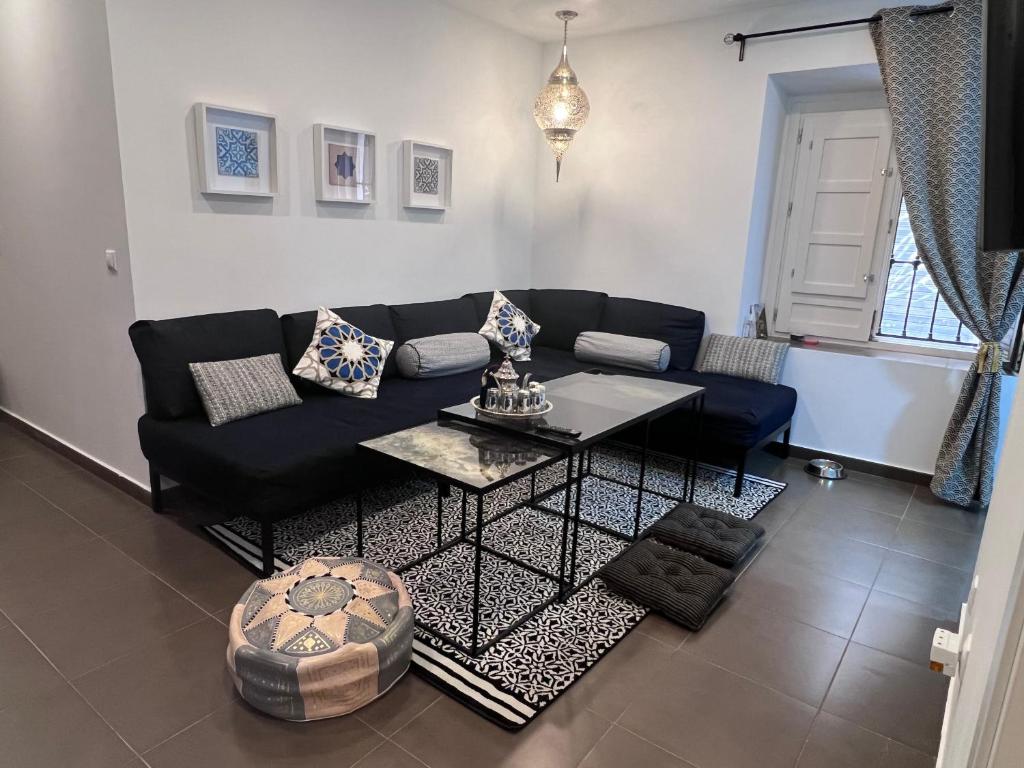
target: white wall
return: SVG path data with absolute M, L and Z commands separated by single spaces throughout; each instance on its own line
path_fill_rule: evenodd
M 938 449 L 965 373 L 965 363 L 901 354 L 862 356 L 854 353 L 796 347 L 789 351 L 782 381 L 798 390 L 798 402 L 792 438 L 794 444 L 830 453 L 854 457 L 929 474 L 933 472 Z M 1011 388 L 1013 380 L 1006 379 Z
M 138 478 L 144 475 L 133 424 L 142 410 L 141 389 L 126 330 L 133 317 L 131 280 L 104 3 L 100 0 L 5 0 L 0 6 L 0 130 L 3 159 L 0 163 L 0 406 L 105 463 Z M 119 251 L 120 273 L 108 273 L 103 260 L 107 247 Z
M 706 311 L 709 331 L 728 334 L 740 331 L 747 307 L 760 297 L 786 96 L 774 86 L 772 76 L 789 73 L 784 80 L 816 85 L 821 70 L 859 75 L 878 64 L 866 27 L 749 42 L 744 63 L 737 62 L 738 46 L 723 46 L 722 35 L 869 16 L 878 9 L 875 0 L 842 2 L 799 3 L 637 31 L 569 41 L 569 58 L 591 100 L 591 117 L 563 162 L 561 181 L 555 184 L 551 157 L 542 151 L 539 161 L 534 269 L 535 287 L 572 286 L 690 306 Z M 792 438 L 794 444 L 929 473 L 963 377 L 962 366 L 933 359 L 918 361 L 794 348 L 788 360 L 784 382 L 798 389 L 799 401 Z M 558 45 L 547 45 L 544 64 L 554 66 Z
M 12 148 L 0 169 L 0 404 L 138 479 L 145 477 L 133 421 L 142 408 L 138 371 L 125 334 L 131 319 L 263 306 L 289 312 L 324 304 L 427 300 L 495 286 L 585 287 L 705 309 L 711 331 L 735 332 L 758 292 L 777 156 L 767 151 L 780 137 L 784 99 L 768 80 L 771 74 L 874 63 L 874 53 L 865 29 L 750 43 L 742 65 L 720 39 L 725 33 L 870 14 L 872 1 L 808 3 L 570 42 L 571 59 L 592 99 L 591 120 L 567 156 L 560 184 L 554 184 L 553 160 L 531 118 L 532 98 L 557 59 L 557 48 L 532 42 L 431 0 L 217 0 L 106 0 L 66 0 L 6 0 L 0 27 L 0 142 Z M 794 443 L 928 472 L 958 385 L 958 375 L 938 365 L 915 366 L 795 349 L 786 377 L 801 392 Z M 197 193 L 191 107 L 197 100 L 278 114 L 281 195 L 274 201 L 207 198 Z M 317 121 L 377 131 L 379 199 L 371 208 L 315 203 L 311 127 Z M 398 204 L 399 142 L 408 137 L 455 146 L 454 206 L 445 214 L 407 212 Z M 120 250 L 122 272 L 110 276 L 101 262 L 104 247 Z M 846 408 L 831 408 L 830 382 L 850 383 Z M 40 317 L 43 302 L 75 316 L 73 344 L 57 311 Z M 54 366 L 51 339 L 61 339 L 60 376 L 47 375 Z M 61 173 L 52 173 L 52 148 L 59 148 Z
M 764 108 L 758 145 L 760 149 L 753 183 L 752 206 L 747 235 L 743 274 L 740 286 L 740 330 L 750 305 L 765 302 L 761 294 L 767 252 L 771 230 L 775 186 L 781 160 L 781 151 L 772 151 L 780 148 L 784 135 L 787 103 L 785 95 L 771 77 L 765 84 Z
M 530 279 L 537 136 L 529 105 L 541 78 L 540 45 L 432 0 L 217 0 L 107 0 L 108 13 L 137 313 L 152 318 L 267 305 L 282 312 L 358 303 L 414 301 L 453 297 L 471 290 L 526 286 Z M 201 101 L 278 115 L 280 196 L 272 201 L 207 199 L 197 192 L 190 107 Z M 321 122 L 377 132 L 378 200 L 371 208 L 314 202 L 312 124 Z M 453 207 L 444 214 L 404 211 L 398 197 L 400 141 L 409 137 L 454 146 Z
M 556 184 L 549 154 L 540 153 L 533 280 L 538 287 L 570 285 L 691 306 L 707 311 L 710 331 L 733 334 L 740 326 L 746 286 L 757 284 L 748 270 L 748 238 L 763 238 L 763 208 L 753 202 L 759 180 L 775 181 L 759 154 L 762 136 L 770 142 L 780 127 L 763 126 L 767 96 L 770 114 L 778 120 L 778 94 L 769 93 L 768 78 L 771 73 L 875 62 L 875 55 L 866 28 L 748 43 L 746 62 L 737 62 L 738 46 L 723 46 L 723 34 L 871 15 L 878 8 L 875 0 L 853 0 L 849 2 L 801 3 L 618 34 L 569 40 L 569 58 L 591 100 L 591 118 L 564 159 L 561 181 Z M 544 64 L 552 68 L 557 60 L 557 44 L 544 47 Z

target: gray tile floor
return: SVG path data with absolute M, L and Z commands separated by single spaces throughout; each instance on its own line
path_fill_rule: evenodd
M 924 767 L 934 763 L 947 681 L 926 668 L 931 632 L 939 624 L 951 625 L 967 589 L 984 519 L 937 503 L 924 488 L 858 474 L 830 488 L 802 473 L 801 462 L 761 456 L 752 471 L 786 480 L 789 488 L 757 518 L 769 531 L 766 542 L 738 579 L 733 592 L 701 633 L 691 634 L 662 619 L 650 616 L 530 727 L 516 735 L 500 730 L 409 674 L 390 694 L 354 716 L 309 724 L 288 724 L 256 714 L 237 699 L 223 667 L 228 609 L 253 576 L 184 523 L 174 508 L 164 518 L 0 422 L 0 711 L 0 762 L 5 766 L 352 766 L 363 768 L 530 766 L 756 768 Z

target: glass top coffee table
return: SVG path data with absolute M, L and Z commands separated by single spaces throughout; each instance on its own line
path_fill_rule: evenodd
M 440 409 L 438 419 L 485 425 L 488 429 L 529 438 L 543 444 L 561 448 L 578 460 L 576 504 L 578 508 L 583 474 L 590 474 L 589 460 L 590 450 L 597 443 L 620 434 L 637 425 L 643 425 L 644 434 L 642 443 L 633 540 L 639 537 L 651 422 L 681 408 L 689 408 L 693 415 L 694 433 L 690 436 L 685 465 L 683 499 L 692 502 L 697 459 L 699 449 L 705 389 L 701 387 L 645 377 L 582 372 L 549 381 L 545 384 L 547 397 L 555 406 L 547 416 L 523 422 L 482 413 L 467 403 Z M 579 437 L 568 437 L 539 429 L 548 423 L 580 432 Z M 582 469 L 584 454 L 588 457 L 586 472 Z M 605 529 L 609 534 L 618 535 L 622 532 Z M 618 483 L 614 478 L 603 478 Z
M 640 424 L 644 431 L 637 485 L 606 476 L 601 479 L 632 488 L 636 493 L 633 528 L 629 534 L 588 521 L 584 524 L 625 540 L 639 539 L 651 421 L 685 407 L 692 410 L 696 434 L 689 440 L 690 456 L 684 458 L 683 499 L 692 502 L 704 395 L 703 388 L 656 379 L 631 376 L 580 373 L 546 382 L 547 397 L 555 406 L 549 415 L 526 425 L 479 413 L 468 402 L 439 410 L 438 421 L 359 443 L 359 450 L 402 463 L 434 478 L 438 484 L 436 549 L 399 569 L 402 574 L 459 545 L 473 545 L 472 630 L 467 640 L 449 636 L 435 626 L 419 625 L 472 657 L 484 652 L 557 599 L 565 599 L 587 582 L 575 583 L 584 475 L 590 475 L 590 449 L 598 443 Z M 529 476 L 531 483 L 528 506 L 560 516 L 560 556 L 555 574 L 483 543 L 483 529 L 518 506 L 484 520 L 484 495 Z M 501 631 L 489 633 L 481 642 L 480 609 L 481 554 L 486 552 L 553 582 L 557 592 Z M 442 540 L 443 495 L 452 485 L 463 490 L 461 534 L 447 542 Z M 561 511 L 541 505 L 536 492 L 536 473 L 561 461 L 566 464 L 565 478 L 542 493 L 543 500 L 562 492 Z M 578 438 L 540 431 L 537 427 L 548 422 L 580 431 Z M 357 496 L 357 553 L 363 554 L 363 515 L 361 494 Z M 475 526 L 467 526 L 467 494 L 476 497 Z
M 705 388 L 663 380 L 633 376 L 581 372 L 545 382 L 547 397 L 555 406 L 549 415 L 524 422 L 478 412 L 469 402 L 441 409 L 437 417 L 482 425 L 490 429 L 519 434 L 543 443 L 580 450 L 643 422 L 649 422 L 689 404 L 701 404 Z M 540 431 L 537 426 L 552 424 L 580 431 L 578 439 Z
M 563 451 L 516 436 L 500 434 L 477 425 L 448 422 L 444 423 L 432 422 L 361 442 L 361 448 L 407 463 L 443 481 L 481 493 L 492 491 L 553 463 L 563 456 Z
M 483 543 L 485 523 L 483 507 L 484 496 L 565 459 L 565 450 L 467 423 L 433 422 L 362 442 L 360 450 L 413 468 L 437 481 L 436 548 L 396 570 L 401 575 L 460 545 L 473 546 L 472 619 L 468 642 L 434 626 L 417 621 L 418 625 L 473 657 L 485 651 L 566 592 L 565 569 L 570 517 L 567 493 L 561 535 L 560 572 L 556 575 Z M 481 642 L 481 561 L 484 552 L 528 570 L 552 584 L 549 597 L 538 600 L 534 608 Z M 443 500 L 453 486 L 463 491 L 460 534 L 443 542 Z M 357 555 L 363 555 L 363 515 L 362 494 L 357 492 Z M 467 526 L 467 495 L 476 496 L 475 525 Z

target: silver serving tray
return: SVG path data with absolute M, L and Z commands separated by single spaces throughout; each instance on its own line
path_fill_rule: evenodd
M 550 400 L 546 400 L 541 410 L 528 413 L 511 413 L 499 411 L 489 410 L 481 406 L 479 396 L 475 396 L 471 398 L 470 403 L 478 413 L 484 414 L 490 417 L 515 421 L 522 421 L 539 418 L 544 416 L 552 411 L 554 407 L 554 403 Z

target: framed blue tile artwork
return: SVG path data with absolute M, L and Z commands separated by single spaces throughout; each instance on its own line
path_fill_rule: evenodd
M 257 135 L 255 131 L 217 126 L 216 131 L 217 169 L 219 175 L 236 177 L 259 178 L 259 170 Z

